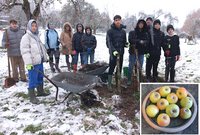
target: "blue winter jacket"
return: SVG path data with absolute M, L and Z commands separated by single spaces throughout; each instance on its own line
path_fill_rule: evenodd
M 46 49 L 54 49 L 59 48 L 59 40 L 58 42 L 59 37 L 57 31 L 54 29 L 47 29 L 45 35 L 45 45 Z

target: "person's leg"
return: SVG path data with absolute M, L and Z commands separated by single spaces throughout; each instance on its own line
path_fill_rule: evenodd
M 77 70 L 77 66 L 79 53 L 78 51 L 73 57 L 73 71 L 75 74 Z
M 69 55 L 65 55 L 66 59 L 66 63 L 68 68 L 68 71 L 70 71 L 70 64 L 69 59 Z
M 93 64 L 94 62 L 94 53 L 93 51 L 90 55 L 90 64 Z
M 154 82 L 155 82 L 159 81 L 157 80 L 158 78 L 157 79 L 158 75 L 158 71 L 157 70 L 160 59 L 160 56 L 156 56 L 154 57 L 153 68 L 153 78 Z
M 55 50 L 54 53 L 55 60 L 56 64 L 55 62 L 55 67 L 58 72 L 62 72 L 61 71 L 59 67 L 59 63 L 60 55 L 60 51 L 59 50 Z
M 146 59 L 146 77 L 148 83 L 151 79 L 151 71 L 153 64 L 152 58 L 150 55 L 150 57 Z
M 172 58 L 171 63 L 170 67 L 171 65 L 170 70 L 170 82 L 174 82 L 175 74 L 175 68 L 176 60 L 177 59 L 173 58 Z
M 53 73 L 55 72 L 54 63 L 53 62 L 54 50 L 50 50 L 49 54 L 48 52 L 49 58 L 49 62 L 50 68 Z
M 83 57 L 84 65 L 87 65 L 88 63 L 88 58 L 89 56 L 87 52 L 84 52 L 82 53 Z
M 17 62 L 18 64 L 17 60 L 18 61 L 17 57 L 13 56 L 9 56 L 11 57 L 7 57 L 11 60 L 10 61 L 12 69 L 12 77 L 13 77 L 15 81 L 19 81 L 18 67 L 18 66 Z
M 80 53 L 81 65 L 84 65 L 84 54 L 85 53 L 81 52 Z
M 135 62 L 134 59 L 135 59 L 135 55 L 133 54 L 134 55 L 129 55 L 129 61 L 128 74 L 128 83 L 126 84 L 131 85 L 131 79 L 133 71 L 133 67 Z
M 25 69 L 24 62 L 22 56 L 20 56 L 18 57 L 19 65 L 19 69 L 21 81 L 27 81 L 25 73 Z
M 109 65 L 108 78 L 108 89 L 111 90 L 112 88 L 112 77 L 116 64 L 117 57 L 116 57 L 112 55 L 111 57 L 110 55 Z
M 168 82 L 169 75 L 170 69 L 170 62 L 169 58 L 166 57 L 165 62 L 165 81 Z

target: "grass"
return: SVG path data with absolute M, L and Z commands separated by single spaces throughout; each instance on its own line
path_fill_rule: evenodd
M 9 135 L 19 135 L 17 134 L 19 133 L 13 132 Z
M 35 126 L 31 124 L 32 125 L 28 125 L 23 131 L 25 133 L 31 131 L 29 132 L 34 133 L 38 131 L 42 130 L 42 126 L 41 125 Z
M 28 99 L 28 95 L 23 92 L 18 92 L 20 93 L 16 93 L 15 96 L 19 98 L 21 97 L 25 99 Z
M 4 112 L 8 110 L 11 110 L 7 107 L 4 107 L 3 110 Z

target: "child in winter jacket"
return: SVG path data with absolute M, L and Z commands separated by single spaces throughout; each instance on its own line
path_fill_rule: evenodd
M 46 30 L 45 37 L 45 46 L 47 50 L 47 54 L 49 55 L 49 63 L 51 70 L 54 74 L 55 70 L 56 67 L 56 69 L 59 73 L 60 72 L 62 71 L 59 68 L 59 63 L 60 55 L 59 46 L 60 42 L 59 41 L 59 37 L 57 32 L 54 28 L 54 25 L 52 23 L 48 23 L 48 26 L 47 24 L 48 29 Z M 53 57 L 55 57 L 55 64 L 53 62 Z M 55 69 L 54 66 L 55 65 Z
M 43 62 L 46 62 L 47 60 L 47 56 L 45 47 L 42 43 L 38 35 L 39 35 L 39 33 L 37 23 L 36 21 L 32 19 L 32 20 L 29 21 L 27 27 L 27 31 L 25 35 L 23 36 L 20 44 L 20 48 L 23 59 L 25 64 L 28 71 L 29 83 L 28 90 L 28 94 L 30 98 L 30 102 L 31 102 L 34 104 L 38 104 L 39 102 L 40 101 L 36 98 L 34 89 L 37 88 L 37 96 L 47 96 L 48 94 L 44 92 L 43 85 Z
M 174 82 L 175 72 L 175 64 L 177 60 L 178 62 L 180 55 L 180 49 L 179 44 L 180 44 L 178 35 L 175 35 L 174 33 L 174 29 L 173 25 L 168 25 L 167 27 L 167 31 L 168 35 L 165 36 L 165 40 L 164 41 L 165 43 L 163 47 L 165 59 L 166 68 L 165 66 L 165 81 L 168 82 L 169 74 L 170 76 L 170 82 Z
M 85 30 L 85 34 L 83 36 L 81 41 L 83 49 L 84 61 L 84 65 L 88 64 L 88 59 L 90 56 L 90 64 L 94 63 L 94 56 L 95 50 L 97 43 L 96 38 L 93 34 L 92 36 L 92 29 L 90 27 L 86 27 Z
M 72 37 L 73 39 L 72 27 L 70 23 L 69 22 L 65 22 L 63 26 L 63 30 L 60 36 L 60 39 L 62 47 L 62 54 L 64 54 L 66 58 L 66 62 L 68 69 L 68 71 L 70 71 L 70 67 L 71 65 L 69 60 L 69 56 L 72 55 Z

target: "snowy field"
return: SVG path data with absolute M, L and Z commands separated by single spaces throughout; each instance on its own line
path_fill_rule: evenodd
M 63 135 L 63 134 L 70 135 L 98 135 L 107 134 L 111 135 L 136 134 L 139 132 L 139 122 L 135 121 L 134 127 L 130 121 L 124 121 L 115 115 L 117 112 L 115 111 L 113 106 L 116 99 L 116 94 L 111 99 L 105 99 L 102 97 L 103 108 L 84 108 L 81 104 L 79 98 L 75 97 L 70 101 L 70 105 L 68 106 L 64 103 L 58 103 L 60 102 L 53 103 L 55 96 L 56 89 L 49 83 L 45 80 L 45 89 L 50 91 L 52 93 L 47 97 L 40 97 L 41 104 L 35 105 L 30 104 L 27 98 L 27 83 L 19 82 L 14 86 L 8 89 L 3 89 L 2 87 L 4 80 L 8 73 L 7 70 L 7 58 L 5 50 L 0 50 L 0 85 L 1 83 L 0 92 L 0 134 L 8 135 L 12 133 L 13 134 L 23 135 L 36 134 L 46 135 L 50 134 Z M 200 62 L 200 45 L 188 45 L 184 43 L 184 40 L 181 40 L 181 59 L 177 62 L 176 67 L 176 82 L 200 82 L 200 72 L 199 68 Z M 97 47 L 95 57 L 95 61 L 103 61 L 108 62 L 109 58 L 108 50 L 105 44 L 105 33 L 100 33 L 96 35 L 97 41 Z M 164 56 L 162 56 L 159 66 L 159 71 L 163 77 L 164 71 Z M 45 73 L 50 77 L 54 75 L 50 72 L 49 65 L 45 63 Z M 67 92 L 60 88 L 59 91 L 59 100 L 63 99 Z M 124 66 L 128 66 L 128 49 L 126 49 L 124 59 Z M 65 65 L 65 58 L 62 54 L 60 62 L 60 66 Z M 41 39 L 44 40 L 44 34 L 41 34 Z M 139 120 L 139 113 L 135 115 Z M 103 102 L 109 101 L 110 104 L 106 104 Z M 61 70 L 64 71 L 68 69 L 62 68 Z M 45 33 L 42 30 L 41 33 Z M 96 92 L 95 88 L 93 91 Z

